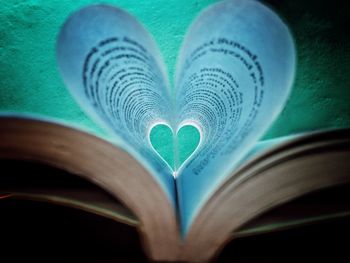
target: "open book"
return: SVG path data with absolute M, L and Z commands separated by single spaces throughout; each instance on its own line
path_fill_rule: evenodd
M 304 135 L 269 151 L 261 152 L 272 145 L 281 144 L 279 140 L 263 145 L 255 145 L 283 108 L 292 87 L 296 61 L 293 40 L 287 26 L 275 13 L 256 0 L 233 0 L 218 3 L 204 10 L 189 29 L 179 54 L 176 73 L 171 90 L 164 64 L 157 48 L 149 33 L 131 16 L 122 10 L 108 5 L 95 5 L 84 8 L 71 15 L 63 26 L 57 41 L 57 58 L 60 71 L 66 85 L 74 97 L 93 120 L 110 132 L 114 139 L 113 143 L 67 127 L 43 121 L 4 119 L 2 129 L 7 139 L 2 142 L 8 149 L 7 155 L 22 153 L 23 158 L 45 159 L 49 163 L 63 167 L 92 181 L 117 197 L 133 212 L 140 222 L 138 226 L 146 252 L 154 260 L 177 261 L 209 261 L 232 236 L 235 230 L 266 210 L 310 191 L 348 181 L 349 166 L 345 161 L 348 157 L 344 142 L 349 143 L 349 132 Z M 169 165 L 153 146 L 150 138 L 153 128 L 166 125 L 173 133 L 173 165 Z M 184 162 L 179 163 L 179 132 L 187 127 L 191 127 L 199 133 L 199 142 L 194 151 Z M 132 224 L 127 212 L 119 210 L 119 220 Z M 321 170 L 330 172 L 335 169 L 340 170 L 333 176 L 318 176 Z M 22 140 L 31 136 L 33 140 L 30 146 Z M 18 122 L 23 122 L 25 128 L 18 129 Z M 324 155 L 330 148 L 334 149 L 332 154 Z

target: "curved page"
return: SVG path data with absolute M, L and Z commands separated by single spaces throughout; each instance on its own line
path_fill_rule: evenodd
M 174 204 L 174 182 L 171 169 L 158 156 L 151 147 L 148 136 L 149 129 L 155 123 L 160 121 L 169 120 L 171 111 L 170 94 L 164 69 L 158 50 L 150 36 L 142 26 L 133 17 L 121 10 L 107 5 L 92 5 L 73 14 L 64 25 L 59 36 L 57 46 L 57 56 L 59 68 L 65 83 L 82 108 L 98 123 L 112 132 L 118 140 L 118 144 L 129 152 L 153 173 L 156 179 L 162 186 Z
M 218 185 L 228 178 L 242 157 L 244 157 L 253 145 L 263 134 L 282 109 L 290 91 L 294 75 L 295 61 L 295 51 L 291 35 L 287 27 L 277 15 L 257 1 L 245 0 L 234 0 L 219 3 L 209 8 L 200 15 L 191 27 L 183 44 L 177 66 L 176 89 L 177 124 L 187 121 L 195 122 L 201 128 L 202 138 L 200 147 L 191 160 L 179 171 L 177 180 L 179 192 L 179 201 L 183 234 L 187 232 L 196 214 Z

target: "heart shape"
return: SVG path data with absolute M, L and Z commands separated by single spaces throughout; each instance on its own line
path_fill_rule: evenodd
M 188 123 L 183 125 L 179 127 L 175 133 L 169 125 L 165 123 L 158 123 L 153 126 L 150 130 L 149 137 L 151 145 L 154 150 L 170 167 L 174 171 L 178 171 L 183 164 L 190 158 L 199 147 L 201 139 L 201 134 L 199 130 L 195 125 Z

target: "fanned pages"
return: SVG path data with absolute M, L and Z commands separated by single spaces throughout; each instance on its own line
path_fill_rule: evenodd
M 120 141 L 121 146 L 134 155 L 149 169 L 165 190 L 175 206 L 178 194 L 180 220 L 183 235 L 187 232 L 196 214 L 215 188 L 227 178 L 240 160 L 265 131 L 281 110 L 288 96 L 294 76 L 295 54 L 293 42 L 287 27 L 274 13 L 256 1 L 233 0 L 216 4 L 204 11 L 191 27 L 184 42 L 178 61 L 174 101 L 170 98 L 167 79 L 158 51 L 149 35 L 136 20 L 124 12 L 113 7 L 102 5 L 88 7 L 72 15 L 63 27 L 58 40 L 57 53 L 60 70 L 68 87 L 84 109 L 101 124 L 111 130 Z M 179 170 L 175 171 L 178 193 L 174 192 L 173 172 L 153 149 L 149 140 L 150 129 L 157 123 L 164 123 L 177 132 L 183 125 L 194 125 L 200 132 L 201 138 L 199 147 L 191 157 Z
M 199 149 L 196 154 L 180 173 L 177 181 L 179 192 L 179 203 L 183 233 L 187 232 L 194 217 L 207 199 L 219 184 L 230 175 L 237 164 L 263 134 L 282 109 L 291 89 L 295 66 L 295 51 L 292 37 L 287 27 L 277 15 L 257 1 L 236 0 L 222 2 L 210 7 L 201 14 L 190 28 L 185 39 L 180 55 L 176 80 L 176 90 L 177 122 L 180 124 L 188 119 L 200 125 L 202 132 L 202 141 Z
M 171 108 L 169 92 L 163 66 L 157 49 L 149 34 L 136 20 L 125 12 L 112 6 L 102 5 L 95 5 L 83 9 L 75 13 L 67 20 L 60 33 L 57 45 L 57 57 L 60 71 L 67 86 L 81 106 L 85 110 L 100 124 L 108 129 L 119 140 L 119 144 L 148 168 L 162 186 L 175 206 L 174 182 L 171 171 L 166 163 L 161 160 L 151 147 L 148 136 L 150 127 L 156 122 L 171 118 Z

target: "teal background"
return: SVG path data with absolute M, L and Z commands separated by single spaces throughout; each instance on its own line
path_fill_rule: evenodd
M 191 125 L 185 125 L 181 127 L 178 131 L 174 133 L 171 128 L 166 125 L 162 124 L 158 124 L 151 129 L 150 136 L 150 140 L 154 149 L 169 165 L 172 169 L 176 171 L 180 168 L 183 163 L 197 148 L 200 142 L 200 133 L 197 128 Z
M 328 128 L 350 127 L 350 37 L 349 20 L 350 8 L 346 1 L 320 1 L 312 0 L 304 1 L 298 0 L 282 1 L 264 1 L 279 13 L 290 26 L 296 42 L 298 57 L 296 77 L 292 93 L 284 110 L 265 135 L 265 139 L 306 131 Z M 35 0 L 22 1 L 8 0 L 1 3 L 0 12 L 0 111 L 28 112 L 55 118 L 69 123 L 76 124 L 99 135 L 105 135 L 81 110 L 73 100 L 63 84 L 57 70 L 55 55 L 55 42 L 60 27 L 70 13 L 91 3 L 97 3 L 101 1 Z M 216 1 L 212 0 L 153 0 L 148 1 L 132 0 L 102 1 L 116 5 L 126 10 L 139 19 L 154 37 L 163 55 L 171 80 L 173 77 L 177 54 L 186 31 L 191 22 L 202 9 Z M 180 148 L 186 152 L 197 136 L 193 134 L 193 140 L 189 139 Z M 155 136 L 154 142 L 160 144 L 162 136 Z M 171 155 L 171 146 L 164 152 Z

